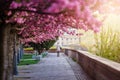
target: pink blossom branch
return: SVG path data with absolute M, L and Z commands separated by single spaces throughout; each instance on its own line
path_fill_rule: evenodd
M 65 10 L 59 11 L 61 12 L 55 12 L 57 13 L 53 12 L 54 13 L 50 12 L 37 11 L 25 9 L 8 9 L 12 11 L 19 12 L 24 11 L 29 13 L 33 12 L 32 13 L 42 14 L 47 15 L 57 15 L 67 12 Z

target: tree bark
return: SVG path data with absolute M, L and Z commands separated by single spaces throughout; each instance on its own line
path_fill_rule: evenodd
M 17 54 L 18 56 L 17 52 L 17 48 L 16 45 L 17 47 L 16 38 L 16 34 L 14 33 L 13 46 L 13 75 L 17 75 L 18 74 L 17 65 L 18 61 L 17 60 Z
M 0 34 L 0 38 L 1 36 L 0 43 L 0 60 L 1 58 L 0 63 L 0 80 L 13 80 L 13 73 L 12 75 L 13 71 L 13 67 L 12 69 L 13 65 L 13 38 L 14 36 L 10 33 L 11 27 L 11 25 L 9 24 L 5 24 L 0 26 L 1 27 L 0 31 L 1 29 Z
M 4 68 L 4 45 L 3 47 L 4 43 L 4 36 L 5 38 L 4 33 L 5 29 L 4 25 L 1 24 L 0 28 L 1 27 L 0 31 L 1 29 L 0 34 L 0 38 L 1 36 L 0 43 L 0 80 L 3 80 L 3 76 Z

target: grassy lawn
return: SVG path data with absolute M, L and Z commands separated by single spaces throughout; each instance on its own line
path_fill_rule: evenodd
M 22 59 L 21 59 L 19 64 L 17 65 L 20 66 L 24 65 L 37 64 L 39 61 L 40 60 L 36 60 L 32 59 L 32 54 L 24 54 Z
M 25 65 L 35 64 L 39 62 L 39 60 L 28 60 L 22 59 L 18 65 L 18 66 Z
M 53 46 L 49 49 L 56 49 L 56 46 Z
M 32 59 L 32 55 L 34 54 L 24 54 L 22 58 L 23 59 Z

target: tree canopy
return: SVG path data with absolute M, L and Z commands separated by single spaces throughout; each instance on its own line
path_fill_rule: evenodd
M 26 42 L 33 42 L 38 43 L 53 39 L 53 40 L 58 36 L 59 36 L 65 32 L 72 34 L 74 34 L 74 32 L 69 32 L 68 28 L 71 28 L 82 29 L 86 31 L 89 30 L 89 29 L 95 31 L 93 32 L 98 32 L 101 23 L 93 16 L 92 11 L 93 6 L 95 6 L 101 0 L 1 0 L 0 3 L 0 22 L 3 23 L 13 23 L 15 22 L 22 27 L 20 29 L 19 35 L 21 35 L 21 41 Z

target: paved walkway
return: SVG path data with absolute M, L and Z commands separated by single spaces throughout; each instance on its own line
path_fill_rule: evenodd
M 80 68 L 78 64 L 74 62 L 70 59 L 68 58 L 63 54 L 60 55 L 60 57 L 57 57 L 56 53 L 50 53 L 47 55 L 48 56 L 44 58 L 37 64 L 25 66 L 19 66 L 19 75 L 15 76 L 18 77 L 14 80 L 90 80 L 86 75 L 82 69 Z

